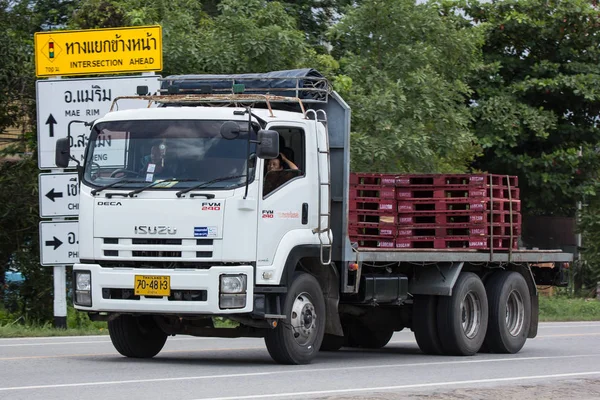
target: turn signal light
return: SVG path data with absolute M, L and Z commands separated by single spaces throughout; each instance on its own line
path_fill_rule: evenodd
M 357 271 L 359 267 L 358 263 L 350 263 L 348 266 L 349 271 Z

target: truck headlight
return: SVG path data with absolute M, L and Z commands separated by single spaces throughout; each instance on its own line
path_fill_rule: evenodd
M 233 294 L 246 293 L 247 277 L 243 274 L 238 275 L 220 275 L 220 289 L 221 293 Z
M 236 275 L 220 275 L 220 288 L 219 307 L 223 309 L 245 308 L 247 297 L 246 291 L 247 285 L 247 276 L 243 274 Z
M 90 307 L 92 306 L 91 287 L 91 271 L 74 271 L 75 291 L 75 296 L 74 301 L 75 305 Z

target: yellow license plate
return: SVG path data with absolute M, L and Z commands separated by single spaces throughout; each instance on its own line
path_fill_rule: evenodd
M 157 276 L 135 275 L 134 290 L 135 295 L 144 296 L 170 296 L 170 276 Z

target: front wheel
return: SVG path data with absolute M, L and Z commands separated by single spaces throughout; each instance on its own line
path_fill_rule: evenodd
M 111 340 L 116 350 L 121 354 L 127 357 L 136 358 L 151 358 L 160 352 L 166 342 L 167 336 L 159 327 L 151 316 L 144 316 L 136 317 L 129 315 L 121 315 L 116 318 L 108 322 L 108 328 Z
M 318 353 L 323 339 L 325 326 L 325 301 L 318 281 L 312 276 L 306 273 L 299 273 L 295 278 L 287 293 L 284 306 L 286 320 L 279 323 L 277 327 L 268 331 L 265 336 L 265 343 L 270 355 L 278 364 L 309 364 Z

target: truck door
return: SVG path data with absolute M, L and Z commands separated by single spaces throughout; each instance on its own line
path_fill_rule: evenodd
M 316 155 L 314 151 L 306 151 L 316 147 L 315 137 L 306 135 L 303 124 L 290 123 L 283 126 L 271 126 L 267 129 L 277 130 L 280 134 L 280 151 L 283 155 L 284 165 L 282 171 L 268 171 L 269 160 L 262 160 L 257 241 L 257 283 L 268 284 L 277 284 L 284 264 L 291 249 L 299 244 L 318 244 L 318 237 L 311 231 L 317 224 L 317 209 L 316 196 L 317 184 Z M 285 160 L 290 160 L 289 165 Z M 299 169 L 294 169 L 293 164 Z

